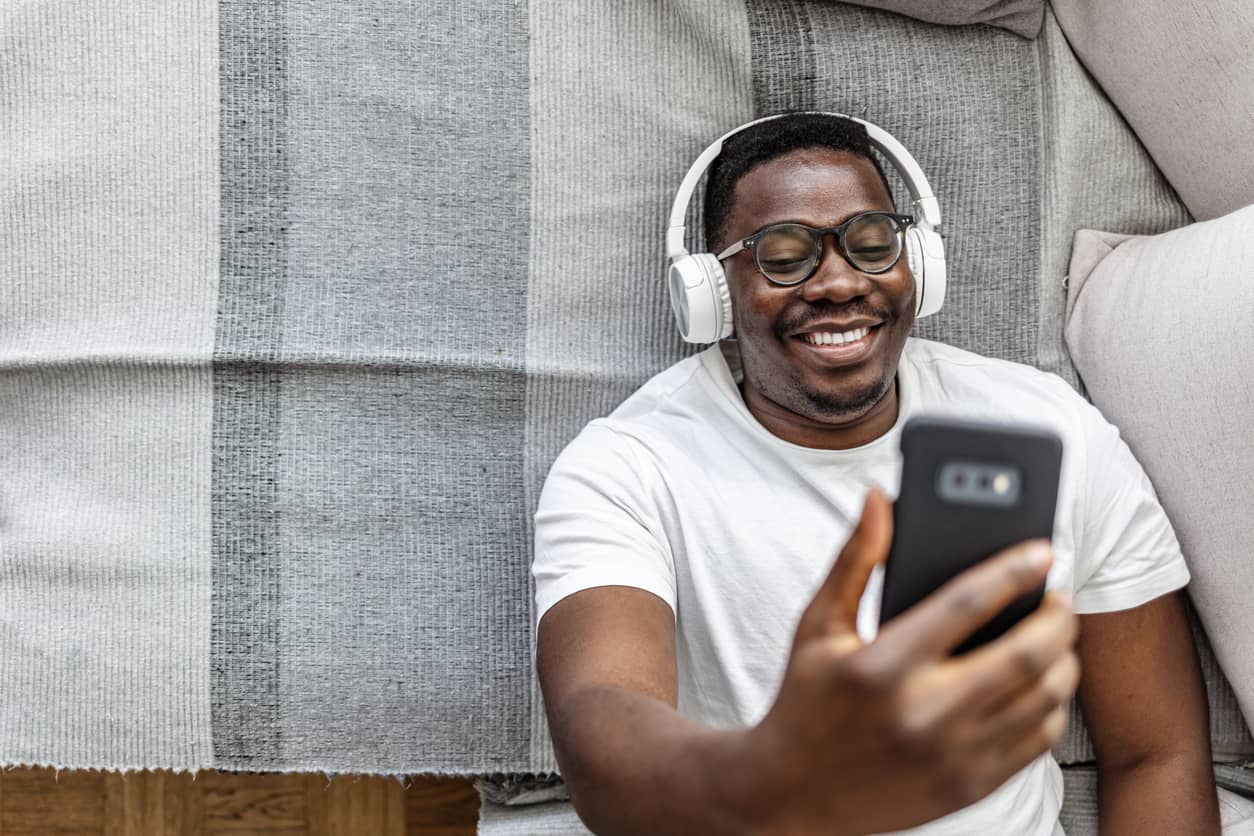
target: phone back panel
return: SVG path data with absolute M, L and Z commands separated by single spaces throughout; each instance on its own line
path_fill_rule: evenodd
M 1052 536 L 1063 450 L 1059 438 L 1050 431 L 921 416 L 909 419 L 902 433 L 903 470 L 900 494 L 894 506 L 894 536 L 886 566 L 880 616 L 881 625 L 905 611 L 969 567 L 1011 545 L 1027 540 Z M 1014 602 L 954 651 L 956 655 L 998 637 L 1039 605 L 1044 592 L 1044 585 Z M 967 489 L 954 483 L 966 474 L 1001 474 L 1012 473 L 1014 500 L 972 501 Z

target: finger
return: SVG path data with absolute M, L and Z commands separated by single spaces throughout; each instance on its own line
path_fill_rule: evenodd
M 1014 711 L 1027 716 L 1039 701 L 1043 707 L 1035 718 L 1037 722 L 1050 710 L 1071 697 L 1077 683 L 1068 678 L 1073 665 L 1078 682 L 1078 660 L 1067 637 L 1069 626 L 1061 620 L 1054 631 L 1038 639 L 1031 636 L 1020 638 L 1028 629 L 1012 636 L 1010 632 L 993 643 L 963 656 L 923 668 L 911 679 L 911 685 L 927 695 L 922 701 L 939 721 L 969 725 L 977 730 L 973 737 L 983 738 L 986 730 L 997 726 L 993 734 L 1005 734 L 1015 731 L 1013 721 L 1000 719 L 1015 706 Z M 1008 663 L 1000 653 L 983 652 L 1012 641 L 1017 635 L 1019 643 L 1038 642 L 1020 656 L 1012 654 L 1017 661 Z M 1055 617 L 1049 614 L 1061 606 L 1047 601 L 1043 610 L 1028 617 L 1037 623 Z M 1026 619 L 1013 629 L 1019 630 L 1027 625 Z M 1047 706 L 1049 693 L 1058 695 Z M 1060 618 L 1068 617 L 1064 608 Z
M 1042 720 L 1019 737 L 992 741 L 986 748 L 988 769 L 998 786 L 1055 746 L 1067 727 L 1067 714 L 1065 708 L 1059 707 L 1048 714 Z
M 1078 686 L 1081 670 L 1078 656 L 1073 652 L 1068 652 L 1061 658 L 1035 683 L 1015 693 L 1011 698 L 996 705 L 979 725 L 979 736 L 985 745 L 1000 745 L 1001 741 L 1018 739 L 1040 725 L 1053 712 L 1060 709 L 1065 711 Z
M 1058 709 L 1052 712 L 1018 737 L 1007 738 L 987 743 L 970 738 L 959 763 L 961 767 L 958 771 L 942 770 L 938 775 L 940 782 L 938 789 L 943 800 L 956 807 L 968 806 L 985 797 L 1054 746 L 1065 730 L 1067 715 Z
M 1073 649 L 1078 631 L 1078 620 L 1068 604 L 1057 593 L 1048 593 L 1039 609 L 1014 626 L 1000 638 L 945 664 L 946 671 L 955 681 L 965 683 L 972 707 L 987 710 L 1007 701 L 1016 693 L 1034 685 L 1060 660 Z
M 888 623 L 880 633 L 881 639 L 900 646 L 902 652 L 913 658 L 942 658 L 1014 600 L 1042 584 L 1052 560 L 1052 550 L 1046 540 L 1031 540 L 1008 548 L 958 575 L 931 595 Z
M 858 524 L 842 549 L 827 577 L 803 614 L 796 633 L 797 643 L 825 636 L 838 635 L 857 636 L 856 623 L 859 603 L 874 567 L 886 558 L 892 537 L 891 507 L 878 487 L 872 487 L 868 492 Z

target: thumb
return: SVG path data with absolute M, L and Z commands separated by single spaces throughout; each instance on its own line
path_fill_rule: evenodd
M 858 524 L 842 549 L 827 577 L 802 616 L 796 635 L 796 645 L 817 638 L 849 636 L 852 644 L 859 644 L 856 621 L 859 603 L 874 567 L 886 559 L 892 538 L 892 523 L 891 506 L 878 487 L 872 487 L 868 492 Z

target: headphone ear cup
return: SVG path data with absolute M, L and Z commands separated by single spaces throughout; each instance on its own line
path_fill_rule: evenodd
M 710 344 L 730 336 L 733 330 L 730 294 L 722 265 L 714 255 L 706 253 L 681 256 L 672 263 L 668 277 L 668 287 L 678 330 L 685 341 L 697 344 Z
M 908 265 L 914 277 L 916 292 L 916 318 L 926 317 L 939 311 L 943 305 L 946 286 L 946 266 L 943 241 L 936 231 L 927 227 L 913 226 L 906 232 L 906 241 Z

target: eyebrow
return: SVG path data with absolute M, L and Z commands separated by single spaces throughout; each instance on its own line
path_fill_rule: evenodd
M 819 228 L 843 224 L 851 218 L 862 213 L 875 211 L 893 213 L 897 212 L 895 205 L 884 206 L 876 204 L 867 204 L 854 209 L 838 220 L 834 222 L 813 223 L 811 220 L 792 216 L 768 220 L 756 226 L 754 232 L 767 226 L 784 223 L 792 223 Z
M 770 220 L 757 226 L 745 235 L 739 237 L 733 240 L 743 240 L 770 226 L 781 224 L 796 224 L 817 229 L 839 226 L 847 222 L 855 216 L 869 212 L 882 212 L 896 214 L 896 207 L 888 208 L 874 207 L 872 208 L 861 208 L 851 212 L 834 223 L 814 223 L 806 219 L 791 217 L 775 220 Z

